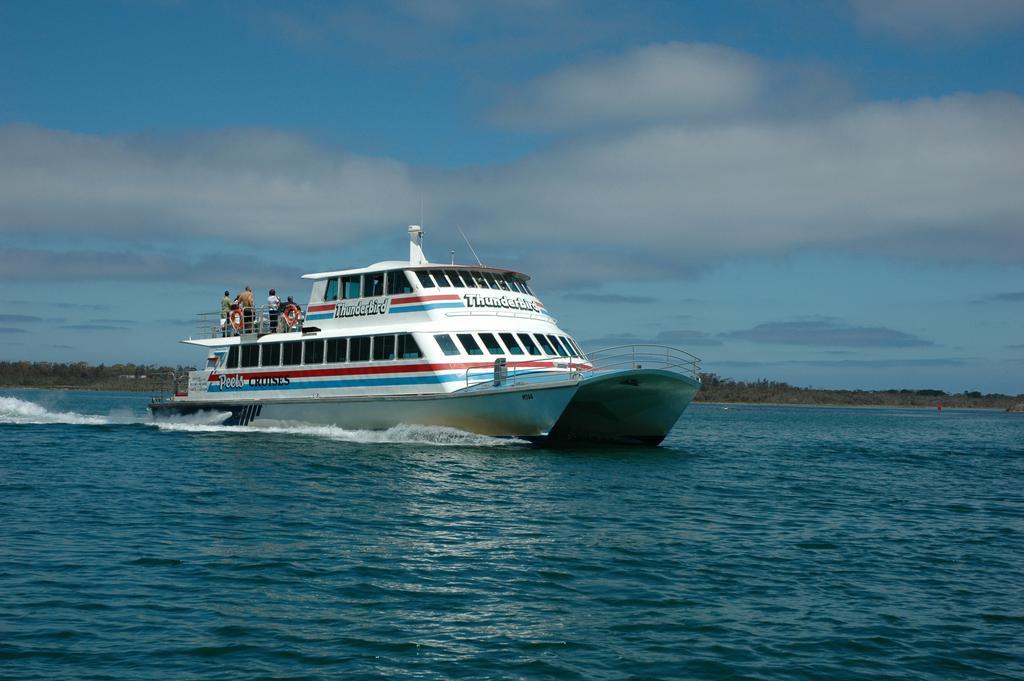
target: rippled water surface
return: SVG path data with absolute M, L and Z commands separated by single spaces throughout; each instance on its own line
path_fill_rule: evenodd
M 159 428 L 148 423 L 142 395 L 0 390 L 0 678 L 576 678 L 927 679 L 1024 677 L 1024 415 L 978 411 L 692 406 L 661 449 L 547 450 L 444 430 L 401 428 L 378 434 L 319 428 L 265 432 L 185 422 Z

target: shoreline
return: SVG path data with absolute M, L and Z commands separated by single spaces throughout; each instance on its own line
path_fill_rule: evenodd
M 722 407 L 775 407 L 822 408 L 885 409 L 906 409 L 940 411 L 936 405 L 885 403 L 866 404 L 862 403 L 826 402 L 787 402 L 738 400 L 734 401 L 712 400 L 694 400 L 691 405 L 702 405 Z M 39 386 L 0 384 L 0 390 L 66 391 L 103 392 L 131 394 L 159 394 L 162 389 L 148 387 L 135 389 L 115 387 L 62 385 L 58 386 Z M 980 406 L 948 405 L 943 403 L 941 411 L 989 411 L 1013 413 L 1023 413 L 1014 409 L 998 405 Z

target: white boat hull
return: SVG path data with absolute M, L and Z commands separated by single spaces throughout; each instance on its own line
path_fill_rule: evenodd
M 679 373 L 658 369 L 626 369 L 599 374 L 586 378 L 549 435 L 550 443 L 567 443 L 577 441 L 598 441 L 621 444 L 656 446 L 661 443 L 685 410 L 700 387 L 700 382 Z
M 577 379 L 526 386 L 520 385 L 490 389 L 423 395 L 407 395 L 339 397 L 305 397 L 230 401 L 222 400 L 198 400 L 155 402 L 149 405 L 155 418 L 164 418 L 209 413 L 224 413 L 224 424 L 260 427 L 280 427 L 298 424 L 329 425 L 347 429 L 381 430 L 404 424 L 448 427 L 489 436 L 522 438 L 536 440 L 546 437 L 569 403 L 580 384 Z

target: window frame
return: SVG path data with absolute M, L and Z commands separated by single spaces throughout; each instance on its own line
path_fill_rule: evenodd
M 303 348 L 302 359 L 304 365 L 318 365 L 324 363 L 325 348 L 324 347 L 324 341 L 321 337 L 320 339 L 311 339 L 303 340 Z M 308 348 L 319 346 L 319 361 L 311 361 L 308 355 Z
M 456 338 L 465 351 L 465 354 L 472 356 L 482 356 L 486 354 L 480 345 L 473 333 L 465 333 L 455 333 Z M 465 343 L 467 338 L 470 342 L 470 344 Z
M 303 341 L 299 340 L 293 341 L 286 341 L 282 343 L 281 360 L 281 366 L 301 366 L 302 362 L 302 347 Z M 295 361 L 288 361 L 295 348 L 297 348 L 297 352 L 294 357 Z
M 279 343 L 265 343 L 261 344 L 260 361 L 260 367 L 279 367 L 281 363 L 281 344 Z M 271 347 L 276 351 L 276 363 L 266 363 L 264 359 Z
M 385 276 L 385 272 L 371 272 L 363 275 L 362 290 L 362 298 L 375 298 L 384 296 L 386 288 Z M 379 280 L 380 287 L 379 292 L 375 292 L 374 284 Z
M 342 300 L 353 300 L 361 297 L 362 287 L 362 277 L 359 275 L 348 275 L 340 278 L 339 283 L 339 294 Z M 349 289 L 354 283 L 356 296 L 349 296 Z
M 371 361 L 372 353 L 371 344 L 372 346 L 372 336 L 357 336 L 349 338 L 349 362 L 362 362 Z M 365 343 L 365 357 L 357 356 L 357 352 L 362 350 Z
M 499 332 L 499 337 L 508 350 L 510 355 L 517 356 L 523 356 L 526 354 L 523 348 L 515 337 L 515 334 L 511 332 Z M 509 340 L 513 341 L 510 344 Z
M 380 334 L 372 336 L 371 351 L 371 361 L 391 361 L 396 359 L 396 347 L 395 334 Z M 387 347 L 390 346 L 390 356 L 383 356 L 387 354 Z
M 455 343 L 450 334 L 434 334 L 433 337 L 438 346 L 445 356 L 457 356 L 461 354 L 458 347 Z M 447 344 L 450 347 L 446 347 L 445 340 Z
M 397 360 L 405 360 L 422 359 L 424 355 L 417 341 L 411 333 L 406 333 L 402 334 L 397 334 L 395 345 L 395 355 Z M 410 343 L 412 348 L 415 348 L 415 356 L 410 356 L 409 351 Z
M 348 337 L 333 337 L 325 339 L 325 350 L 324 354 L 325 362 L 330 364 L 347 362 L 348 348 Z M 341 345 L 342 350 L 340 359 L 329 360 L 331 344 Z
M 488 353 L 492 355 L 503 355 L 508 354 L 496 335 L 492 332 L 480 332 L 478 335 Z M 489 345 L 484 337 L 490 337 L 494 342 L 494 349 Z
M 533 336 L 540 346 L 545 355 L 552 356 L 557 356 L 558 354 L 554 349 L 543 333 L 534 333 Z
M 386 295 L 407 295 L 413 293 L 414 289 L 409 279 L 405 270 L 394 270 L 386 272 L 386 282 L 385 287 Z M 406 290 L 396 290 L 395 282 L 400 282 Z
M 421 287 L 425 289 L 430 288 L 437 288 L 437 284 L 433 280 L 428 270 L 414 270 Z

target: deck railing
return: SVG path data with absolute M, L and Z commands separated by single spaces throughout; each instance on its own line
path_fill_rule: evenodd
M 586 373 L 600 373 L 628 369 L 659 369 L 678 373 L 699 381 L 701 359 L 683 350 L 668 346 L 648 344 L 636 344 L 609 347 L 587 353 L 591 368 Z
M 241 323 L 237 330 L 233 325 L 230 317 L 224 316 L 219 312 L 213 312 L 201 313 L 197 315 L 198 338 L 209 338 L 228 337 L 251 334 L 263 334 L 301 330 L 305 319 L 307 306 L 296 304 L 300 311 L 296 324 L 289 326 L 283 315 L 284 304 L 277 312 L 276 318 L 271 313 L 271 309 L 267 305 L 241 309 Z
M 537 358 L 526 361 L 506 363 L 504 359 L 499 358 L 493 364 L 467 368 L 464 375 L 465 389 L 481 389 L 491 386 L 510 386 L 554 380 L 563 380 L 570 377 L 587 377 L 610 372 L 634 369 L 655 369 L 677 373 L 700 382 L 700 358 L 683 350 L 668 346 L 648 344 L 637 344 L 605 348 L 589 353 L 583 358 L 572 358 L 564 357 L 547 359 Z M 551 362 L 551 366 L 537 366 L 537 361 Z

